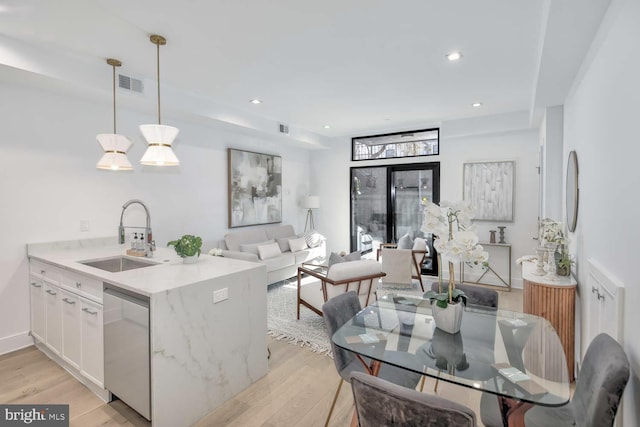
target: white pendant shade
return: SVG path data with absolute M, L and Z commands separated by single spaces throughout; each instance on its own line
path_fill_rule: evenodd
M 141 132 L 148 143 L 148 147 L 141 160 L 140 163 L 144 165 L 161 166 L 175 166 L 179 165 L 179 161 L 171 147 L 172 144 L 179 132 L 178 128 L 170 126 L 150 124 L 151 125 L 140 125 L 139 127 Z
M 116 171 L 121 170 L 132 170 L 133 168 L 126 155 L 132 144 L 132 141 L 126 136 L 115 134 L 98 134 L 96 137 L 104 152 L 103 156 L 99 161 L 96 166 L 99 169 L 112 170 Z

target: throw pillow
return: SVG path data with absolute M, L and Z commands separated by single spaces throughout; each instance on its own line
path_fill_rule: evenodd
M 331 265 L 344 262 L 360 260 L 361 258 L 361 254 L 358 250 L 343 256 L 335 252 L 331 252 L 328 262 L 328 266 L 331 267 Z
M 301 251 L 308 248 L 307 244 L 304 238 L 300 237 L 301 238 L 292 238 L 288 240 L 288 244 L 290 248 L 291 252 L 296 252 Z
M 313 248 L 320 245 L 322 242 L 326 240 L 326 238 L 315 230 L 311 230 L 306 232 L 301 235 L 303 236 L 307 244 L 310 248 Z
M 267 243 L 269 244 L 260 245 L 257 247 L 260 259 L 263 260 L 276 257 L 281 254 L 280 247 L 277 242 Z
M 258 246 L 265 245 L 271 243 L 275 243 L 274 239 L 261 242 L 246 244 L 241 244 L 239 248 L 241 252 L 245 252 L 250 253 L 257 255 L 259 255 L 258 248 Z
M 428 256 L 429 255 L 426 241 L 424 238 L 416 238 L 414 241 L 413 245 L 412 250 L 421 251 L 426 251 Z
M 281 252 L 286 252 L 291 250 L 290 247 L 289 240 L 293 237 L 286 237 L 284 238 L 279 238 L 278 237 L 277 242 L 280 248 Z
M 400 238 L 397 243 L 397 249 L 412 249 L 413 247 L 413 240 L 409 234 L 410 233 L 407 233 Z

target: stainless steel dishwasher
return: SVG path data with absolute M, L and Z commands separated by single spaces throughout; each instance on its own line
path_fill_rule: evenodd
M 131 292 L 114 286 L 105 282 L 103 287 L 104 321 L 104 380 L 105 388 L 147 419 L 151 421 L 150 386 L 150 355 L 149 318 L 149 298 Z

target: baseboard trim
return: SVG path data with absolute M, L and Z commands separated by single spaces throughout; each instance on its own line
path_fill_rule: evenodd
M 79 371 L 60 357 L 52 352 L 46 345 L 36 340 L 35 341 L 35 346 L 48 357 L 64 369 L 76 379 L 106 403 L 110 402 L 112 400 L 111 393 L 107 390 L 99 386 L 88 379 L 78 372 Z
M 0 355 L 12 352 L 29 346 L 34 345 L 34 340 L 29 333 L 29 330 L 21 333 L 14 335 L 6 337 L 0 338 Z

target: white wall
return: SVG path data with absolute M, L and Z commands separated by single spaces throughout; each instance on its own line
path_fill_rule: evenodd
M 623 425 L 629 427 L 640 425 L 640 339 L 635 328 L 640 322 L 640 312 L 637 307 L 640 296 L 636 255 L 640 238 L 637 222 L 640 205 L 640 172 L 638 165 L 640 146 L 638 127 L 638 116 L 640 100 L 640 58 L 635 54 L 640 36 L 640 1 L 625 0 L 612 3 L 587 60 L 565 104 L 565 122 L 564 155 L 565 163 L 570 150 L 576 150 L 578 159 L 580 196 L 576 233 L 571 233 L 571 250 L 577 254 L 576 276 L 580 284 L 582 320 L 583 326 L 588 316 L 587 261 L 592 257 L 625 284 L 626 290 L 624 313 L 624 348 L 630 360 L 633 373 L 623 399 Z M 582 355 L 587 348 L 586 331 L 582 331 Z
M 522 287 L 520 268 L 515 263 L 516 259 L 527 254 L 535 254 L 536 242 L 531 239 L 537 235 L 538 153 L 538 131 L 534 129 L 522 129 L 527 126 L 514 126 L 521 129 L 500 132 L 496 129 L 512 129 L 511 117 L 505 117 L 503 126 L 495 126 L 501 118 L 489 117 L 484 121 L 473 118 L 474 127 L 470 130 L 466 121 L 443 123 L 441 127 L 440 155 L 418 158 L 412 158 L 392 161 L 398 163 L 433 162 L 440 161 L 441 185 L 440 199 L 454 201 L 462 198 L 463 164 L 467 162 L 516 160 L 515 211 L 515 222 L 476 222 L 481 241 L 489 241 L 489 229 L 495 229 L 497 225 L 506 225 L 505 240 L 512 245 L 512 282 L 514 287 Z M 316 227 L 328 238 L 328 251 L 349 251 L 349 205 L 350 201 L 349 168 L 353 166 L 380 165 L 383 161 L 351 162 L 351 140 L 347 138 L 337 138 L 332 141 L 332 149 L 313 154 L 311 162 L 312 170 L 311 177 L 313 192 L 321 197 L 321 207 L 316 213 Z
M 304 227 L 304 211 L 298 207 L 298 198 L 308 193 L 309 171 L 309 152 L 247 136 L 215 130 L 166 118 L 162 122 L 181 128 L 174 149 L 182 164 L 178 169 L 143 168 L 138 164 L 146 145 L 137 128 L 140 123 L 155 123 L 155 118 L 124 110 L 118 110 L 118 132 L 134 138 L 135 143 L 128 156 L 136 170 L 126 173 L 116 173 L 96 170 L 95 165 L 102 153 L 95 137 L 96 133 L 112 132 L 112 111 L 109 99 L 102 104 L 0 81 L 0 116 L 2 120 L 2 131 L 0 135 L 0 192 L 2 199 L 0 222 L 4 226 L 0 243 L 0 354 L 28 343 L 29 316 L 28 271 L 25 247 L 27 243 L 116 235 L 122 204 L 132 198 L 140 198 L 149 206 L 154 237 L 159 246 L 186 233 L 201 235 L 206 250 L 227 231 L 227 147 L 281 155 L 283 159 L 283 223 L 291 223 L 298 231 Z M 126 225 L 145 225 L 141 208 L 135 205 L 126 211 Z M 80 220 L 89 220 L 90 232 L 80 232 Z

